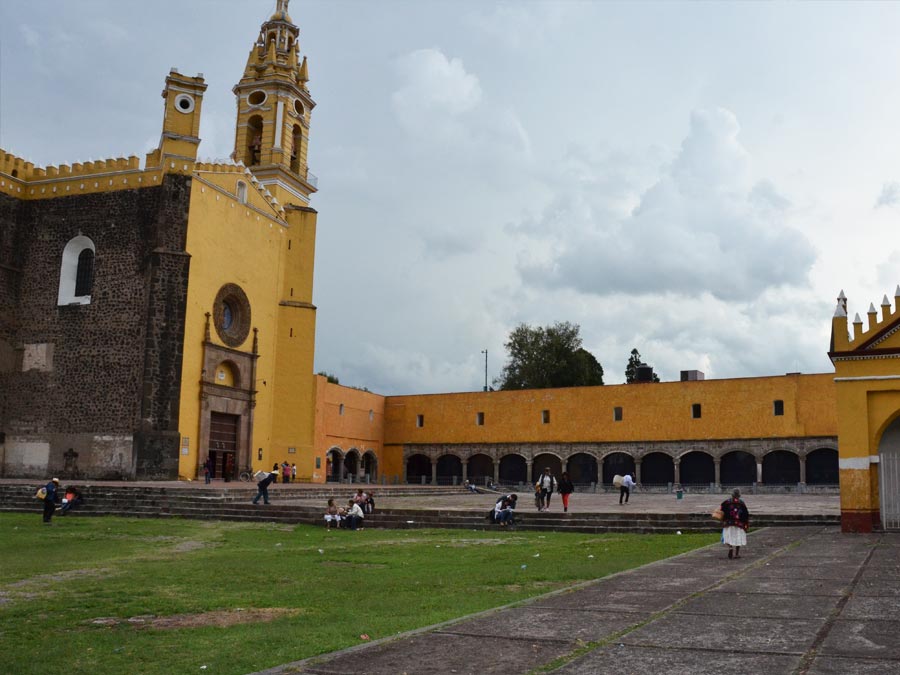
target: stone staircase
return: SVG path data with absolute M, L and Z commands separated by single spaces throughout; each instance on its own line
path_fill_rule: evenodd
M 249 503 L 257 491 L 251 484 L 233 483 L 223 488 L 124 486 L 92 485 L 81 489 L 85 501 L 70 516 L 172 517 L 234 521 L 323 524 L 323 505 L 330 496 L 342 503 L 355 490 L 355 486 L 340 485 L 298 489 L 274 485 L 269 488 L 272 505 Z M 539 513 L 522 509 L 517 515 L 517 530 L 547 530 L 597 534 L 611 532 L 658 533 L 718 531 L 719 526 L 705 514 L 649 513 Z M 501 528 L 485 519 L 488 509 L 470 510 L 393 508 L 378 510 L 365 518 L 364 527 L 399 529 L 440 528 L 484 530 Z M 42 503 L 33 497 L 37 485 L 15 484 L 0 484 L 0 511 L 40 513 Z M 839 525 L 839 516 L 804 515 L 754 515 L 753 527 L 784 526 Z M 400 486 L 387 489 L 380 486 L 378 496 L 427 496 L 460 494 L 459 488 Z

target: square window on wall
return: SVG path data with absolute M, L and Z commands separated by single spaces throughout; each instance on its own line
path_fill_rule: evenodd
M 421 428 L 424 426 L 424 415 L 419 413 L 416 417 L 416 427 Z
M 483 426 L 484 424 L 484 412 L 477 412 L 476 415 L 476 425 Z
M 545 424 L 549 424 L 550 422 L 550 411 L 548 410 L 543 410 L 541 414 L 542 423 Z
M 775 416 L 784 416 L 784 400 L 774 400 L 773 403 L 773 412 Z
M 618 407 L 614 407 L 614 421 L 618 422 L 623 420 L 623 411 L 622 407 L 616 406 Z
M 701 404 L 695 402 L 692 406 L 692 418 L 696 419 L 700 419 L 702 412 L 701 408 Z

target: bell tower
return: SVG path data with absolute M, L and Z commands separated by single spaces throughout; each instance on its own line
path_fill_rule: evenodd
M 237 105 L 237 121 L 233 158 L 247 166 L 262 185 L 269 189 L 281 205 L 308 206 L 311 195 L 317 190 L 317 178 L 308 170 L 307 157 L 311 112 L 315 105 L 308 89 L 308 67 L 306 57 L 300 58 L 299 43 L 299 30 L 288 14 L 289 0 L 277 0 L 276 12 L 261 27 L 258 37 L 250 51 L 243 76 L 233 89 Z

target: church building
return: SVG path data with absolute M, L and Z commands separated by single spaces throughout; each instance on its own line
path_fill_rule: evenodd
M 311 303 L 317 213 L 309 206 L 317 184 L 306 163 L 313 100 L 308 87 L 308 65 L 300 55 L 299 30 L 288 14 L 288 0 L 279 0 L 276 11 L 261 27 L 234 92 L 238 108 L 232 164 L 198 161 L 199 127 L 206 87 L 202 75 L 188 76 L 173 69 L 165 79 L 163 117 L 159 145 L 142 161 L 136 156 L 42 167 L 0 150 L 0 458 L 5 476 L 65 475 L 97 478 L 160 479 L 195 476 L 208 458 L 217 476 L 235 476 L 241 470 L 289 458 L 307 480 L 316 478 L 313 446 L 315 306 Z

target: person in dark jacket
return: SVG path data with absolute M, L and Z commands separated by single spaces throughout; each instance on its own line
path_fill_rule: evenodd
M 72 486 L 68 486 L 65 491 L 65 496 L 62 501 L 62 506 L 60 510 L 60 515 L 64 515 L 71 510 L 82 503 L 83 499 L 79 488 Z
M 741 497 L 740 488 L 735 488 L 730 499 L 725 500 L 720 506 L 723 513 L 723 527 L 722 542 L 728 546 L 728 558 L 740 558 L 740 549 L 747 543 L 746 532 L 749 526 L 749 512 Z
M 564 512 L 568 512 L 569 498 L 574 491 L 574 486 L 569 476 L 568 472 L 563 472 L 561 478 L 558 483 L 558 488 L 564 508 Z
M 43 504 L 43 523 L 47 524 L 51 524 L 51 520 L 59 499 L 58 491 L 59 483 L 59 478 L 54 478 L 45 485 L 46 493 Z
M 258 482 L 258 493 L 252 500 L 252 504 L 257 504 L 260 498 L 262 497 L 265 505 L 269 504 L 268 486 L 277 480 L 279 468 L 276 463 L 271 471 L 263 479 Z

